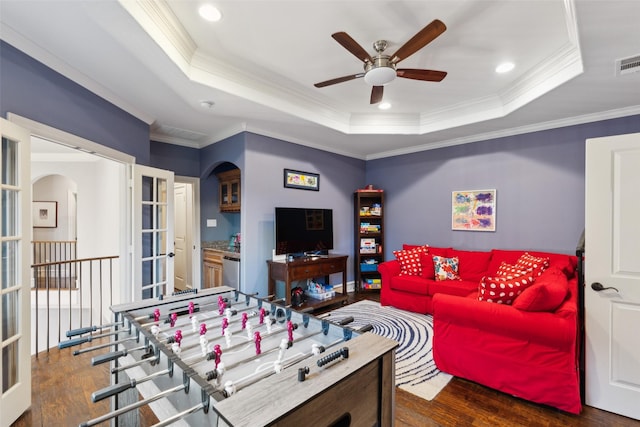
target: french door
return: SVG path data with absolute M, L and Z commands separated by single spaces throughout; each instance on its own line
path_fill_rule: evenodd
M 161 295 L 170 295 L 174 290 L 174 172 L 138 165 L 134 165 L 134 183 L 133 187 L 134 215 L 133 221 L 134 229 L 134 300 L 155 298 Z
M 0 210 L 1 238 L 0 287 L 1 302 L 0 307 L 0 394 L 0 426 L 8 426 L 20 416 L 31 404 L 30 305 L 30 263 L 31 213 L 30 154 L 30 132 L 0 117 L 0 131 L 2 138 L 0 169 L 2 206 Z

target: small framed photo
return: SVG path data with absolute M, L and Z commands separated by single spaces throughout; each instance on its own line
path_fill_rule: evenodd
M 32 204 L 33 214 L 32 223 L 33 227 L 40 228 L 57 228 L 57 201 L 33 201 Z
M 319 191 L 319 174 L 288 169 L 284 169 L 284 187 L 287 188 L 301 189 L 308 190 Z

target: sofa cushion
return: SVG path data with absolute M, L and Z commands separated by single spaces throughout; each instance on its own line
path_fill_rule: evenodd
M 402 276 L 398 275 L 391 278 L 389 285 L 391 289 L 404 292 L 410 293 L 427 295 L 429 286 L 433 281 L 426 280 L 420 277 L 416 276 L 410 276 L 406 275 Z
M 549 257 L 536 257 L 527 252 L 520 256 L 516 263 L 514 267 L 517 269 L 526 270 L 531 272 L 534 278 L 540 276 L 543 272 L 543 271 L 549 267 Z
M 529 274 L 524 274 L 512 278 L 500 277 L 483 277 L 478 288 L 478 300 L 496 303 L 500 304 L 511 305 L 516 298 L 527 288 L 531 286 L 534 282 L 534 278 Z
M 478 281 L 449 280 L 445 280 L 443 281 L 431 281 L 428 287 L 428 293 L 432 296 L 439 293 L 443 293 L 463 297 L 471 296 L 477 299 L 478 287 Z
M 459 261 L 459 275 L 462 280 L 474 281 L 477 283 L 486 273 L 491 257 L 491 252 L 485 251 L 466 251 L 453 249 L 449 251 L 449 257 L 458 257 Z
M 545 271 L 537 278 L 532 286 L 524 290 L 515 300 L 512 305 L 519 310 L 528 311 L 538 311 L 553 312 L 564 302 L 569 290 L 567 277 L 560 268 L 554 266 Z
M 435 272 L 433 260 L 433 256 L 449 257 L 449 253 L 452 248 L 429 247 L 429 251 L 421 254 L 422 277 L 431 280 L 435 280 Z
M 400 275 L 420 276 L 422 271 L 420 256 L 421 253 L 428 252 L 428 245 L 417 247 L 412 249 L 393 251 L 394 255 L 401 265 Z
M 458 271 L 459 261 L 457 257 L 450 257 L 433 256 L 433 262 L 435 274 L 435 281 L 448 280 L 461 280 Z
M 530 251 L 526 251 L 531 255 L 535 257 L 549 257 L 549 266 L 558 266 L 565 274 L 569 278 L 574 277 L 577 264 L 577 258 L 574 256 L 562 254 L 544 252 Z M 487 273 L 490 276 L 494 276 L 502 261 L 511 264 L 515 264 L 516 262 L 525 252 L 524 250 L 510 250 L 492 249 L 492 254 Z

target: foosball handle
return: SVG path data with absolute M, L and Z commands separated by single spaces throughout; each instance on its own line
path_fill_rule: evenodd
M 125 391 L 135 386 L 135 381 L 133 384 L 129 383 L 125 383 L 115 384 L 96 391 L 91 394 L 92 402 L 95 403 L 104 399 L 115 395 Z
M 373 325 L 369 324 L 357 330 L 357 332 L 362 333 L 371 331 L 374 329 Z
M 66 332 L 66 336 L 69 337 L 80 335 L 87 333 L 93 332 L 97 330 L 97 326 L 88 326 L 90 327 L 78 328 L 80 329 L 69 330 Z
M 349 351 L 348 347 L 343 347 L 343 348 L 322 358 L 320 358 L 317 362 L 318 367 L 321 367 L 341 357 L 344 357 L 345 359 L 349 357 Z
M 93 366 L 111 361 L 127 355 L 127 351 L 123 350 L 119 351 L 117 351 L 104 354 L 93 357 L 91 361 L 92 365 Z
M 78 338 L 65 341 L 59 343 L 58 346 L 59 349 L 63 349 L 66 348 L 85 343 L 90 341 L 90 337 L 85 337 L 83 338 Z
M 341 321 L 337 322 L 338 325 L 343 326 L 353 322 L 355 320 L 353 316 L 349 316 L 345 318 L 340 320 Z

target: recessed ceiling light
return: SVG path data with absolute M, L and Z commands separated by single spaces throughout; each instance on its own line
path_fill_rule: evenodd
M 216 22 L 220 20 L 222 16 L 221 12 L 217 8 L 210 4 L 203 4 L 199 9 L 199 13 L 202 18 L 208 21 L 212 22 Z
M 505 73 L 510 71 L 514 69 L 515 65 L 513 63 L 509 62 L 505 62 L 497 66 L 495 70 L 498 73 Z
M 383 110 L 387 110 L 391 108 L 391 104 L 388 102 L 383 102 L 378 105 L 379 110 L 380 109 Z
M 214 108 L 212 107 L 216 104 L 212 101 L 206 100 L 205 101 L 201 101 L 200 104 L 201 107 L 207 109 Z

